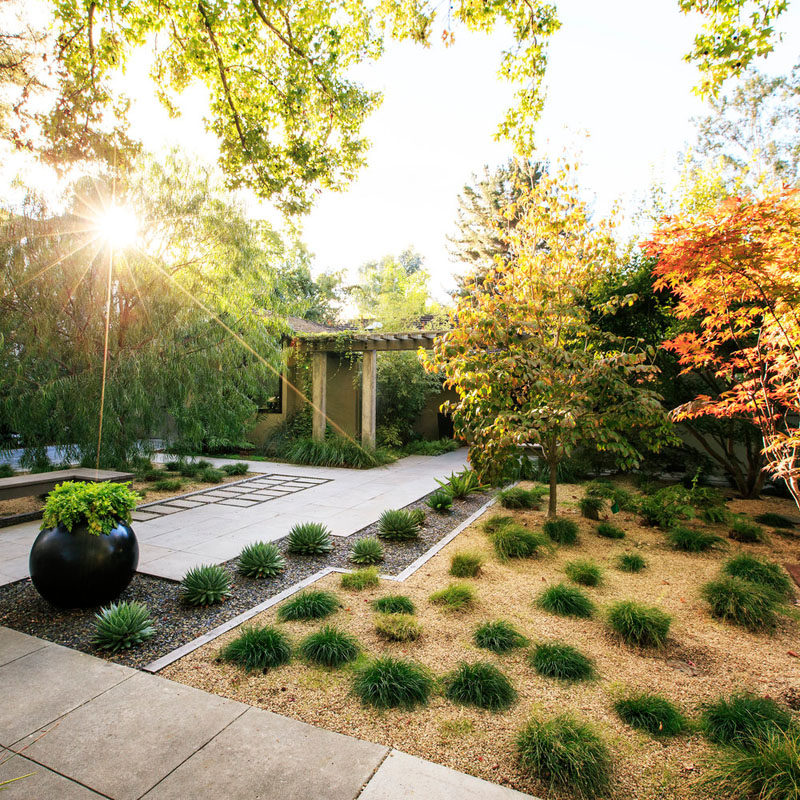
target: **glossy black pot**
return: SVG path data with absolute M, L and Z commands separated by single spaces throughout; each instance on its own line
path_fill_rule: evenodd
M 139 550 L 135 534 L 128 524 L 120 522 L 107 534 L 94 535 L 88 532 L 86 524 L 75 524 L 71 532 L 61 525 L 40 532 L 31 549 L 29 560 L 31 579 L 38 592 L 53 605 L 66 608 L 86 608 L 101 605 L 115 599 L 129 585 L 138 564 Z

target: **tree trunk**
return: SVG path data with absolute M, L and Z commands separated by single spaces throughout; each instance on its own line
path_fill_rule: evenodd
M 549 463 L 549 472 L 550 476 L 549 481 L 549 495 L 548 518 L 555 518 L 557 514 L 557 477 L 558 461 L 553 461 Z

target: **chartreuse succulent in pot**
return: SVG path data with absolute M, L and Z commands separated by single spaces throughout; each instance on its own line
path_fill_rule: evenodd
M 141 500 L 140 496 L 130 488 L 128 483 L 67 481 L 57 485 L 48 495 L 43 509 L 42 530 L 55 527 L 60 524 L 70 531 L 78 524 L 85 522 L 89 533 L 94 534 L 108 534 L 121 521 L 129 523 L 131 519 L 131 512 Z
M 220 565 L 204 565 L 190 569 L 183 578 L 180 589 L 183 602 L 193 606 L 207 606 L 220 603 L 231 594 L 230 581 L 227 573 Z
M 244 627 L 239 635 L 220 650 L 219 656 L 221 660 L 234 663 L 248 671 L 260 670 L 265 671 L 289 662 L 291 658 L 291 644 L 286 634 L 271 625 L 262 627 Z
M 116 652 L 123 649 L 128 649 L 140 644 L 153 636 L 155 632 L 148 610 L 141 604 L 134 602 L 119 602 L 103 608 L 96 616 L 95 627 L 95 632 L 92 643 L 100 649 Z
M 288 538 L 288 552 L 297 555 L 323 555 L 333 550 L 333 545 L 330 532 L 326 526 L 318 522 L 298 523 L 291 529 Z
M 272 578 L 281 573 L 286 568 L 286 562 L 275 544 L 266 542 L 260 541 L 245 546 L 239 555 L 238 564 L 238 571 L 247 577 L 256 578 Z

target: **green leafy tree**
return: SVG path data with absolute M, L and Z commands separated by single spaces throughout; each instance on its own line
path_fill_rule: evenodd
M 426 361 L 430 369 L 442 371 L 459 398 L 448 405 L 456 429 L 471 445 L 470 459 L 483 478 L 497 478 L 497 468 L 516 447 L 536 446 L 550 471 L 549 516 L 556 514 L 558 465 L 580 444 L 591 443 L 616 455 L 626 466 L 636 466 L 642 454 L 631 442 L 629 431 L 638 431 L 641 442 L 656 450 L 670 434 L 669 422 L 657 394 L 648 387 L 655 371 L 642 350 L 603 333 L 586 308 L 591 287 L 616 259 L 614 243 L 608 226 L 593 226 L 567 167 L 555 174 L 542 177 L 520 203 L 505 213 L 519 215 L 519 222 L 507 236 L 510 255 L 507 265 L 498 265 L 491 277 L 491 291 L 475 282 L 471 297 L 461 298 L 453 315 L 454 330 L 437 341 L 432 357 Z

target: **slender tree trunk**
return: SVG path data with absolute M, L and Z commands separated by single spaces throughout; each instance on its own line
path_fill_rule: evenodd
M 549 472 L 550 476 L 549 481 L 549 495 L 548 518 L 555 518 L 557 514 L 557 477 L 558 461 L 551 461 L 549 464 Z

